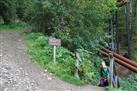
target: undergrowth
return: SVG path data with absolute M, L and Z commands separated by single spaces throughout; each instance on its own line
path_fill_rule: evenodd
M 134 73 L 132 73 L 132 74 L 125 78 L 120 78 L 120 85 L 124 90 L 131 91 L 137 91 L 137 75 Z
M 50 37 L 44 35 L 40 33 L 24 33 L 23 35 L 25 40 L 28 47 L 27 51 L 29 55 L 29 56 L 33 62 L 40 64 L 41 66 L 54 74 L 59 77 L 63 80 L 70 83 L 78 85 L 82 85 L 87 84 L 97 85 L 98 79 L 100 78 L 99 75 L 99 70 L 100 65 L 99 67 L 100 58 L 98 56 L 92 55 L 91 57 L 91 54 L 84 52 L 83 52 L 82 48 L 80 51 L 80 49 L 78 50 L 81 56 L 82 61 L 80 63 L 79 75 L 80 77 L 79 79 L 75 77 L 75 68 L 76 70 L 75 62 L 75 58 L 71 55 L 74 54 L 67 49 L 61 46 L 58 46 L 57 49 L 57 53 L 56 58 L 57 56 L 56 63 L 56 64 L 53 63 L 52 56 L 53 46 L 49 45 L 48 42 L 48 41 Z
M 70 56 L 71 52 L 68 50 L 60 46 L 61 47 L 57 47 L 57 57 L 56 55 L 57 59 L 56 64 L 53 63 L 52 58 L 52 45 L 51 47 L 48 43 L 49 37 L 46 37 L 40 33 L 25 33 L 24 36 L 24 38 L 28 47 L 28 50 L 27 51 L 29 55 L 33 62 L 34 60 L 34 62 L 39 64 L 44 68 L 48 70 L 48 71 L 53 73 L 57 76 L 61 78 L 63 80 L 70 83 L 78 85 L 83 85 L 85 82 L 84 81 L 79 79 L 74 76 L 75 66 L 75 60 Z
M 114 88 L 110 86 L 108 88 L 107 86 L 107 91 L 127 91 L 129 90 L 124 90 L 121 88 Z
M 18 22 L 18 23 L 4 24 L 0 24 L 0 31 L 9 30 L 15 31 L 18 30 L 24 30 L 29 28 L 30 26 L 27 24 L 22 22 Z

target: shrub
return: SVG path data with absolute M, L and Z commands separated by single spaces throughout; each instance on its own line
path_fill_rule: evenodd
M 28 46 L 28 53 L 31 59 L 35 62 L 39 64 L 43 67 L 47 69 L 51 72 L 58 76 L 62 79 L 68 82 L 80 85 L 80 84 L 84 84 L 84 82 L 88 83 L 92 83 L 92 84 L 96 85 L 97 83 L 99 72 L 99 68 L 96 67 L 99 66 L 94 64 L 99 64 L 100 60 L 100 58 L 89 52 L 82 49 L 78 50 L 77 50 L 80 54 L 82 61 L 80 63 L 80 70 L 79 75 L 80 73 L 80 79 L 79 79 L 74 76 L 75 72 L 75 60 L 72 56 L 73 53 L 71 52 L 67 49 L 61 46 L 57 47 L 56 60 L 56 64 L 53 63 L 52 58 L 53 46 L 49 45 L 48 43 L 49 37 L 47 37 L 43 35 L 40 33 L 30 33 L 25 35 L 26 42 Z

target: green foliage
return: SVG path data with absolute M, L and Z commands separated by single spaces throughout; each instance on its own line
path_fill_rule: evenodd
M 76 78 L 75 75 L 75 71 L 76 67 L 75 64 L 75 60 L 72 56 L 73 53 L 63 47 L 57 47 L 57 53 L 56 58 L 57 56 L 57 60 L 56 64 L 53 64 L 52 57 L 52 53 L 53 49 L 52 49 L 53 47 L 48 44 L 49 37 L 45 37 L 43 34 L 39 33 L 31 33 L 29 34 L 25 34 L 25 39 L 28 46 L 28 52 L 31 59 L 35 62 L 39 64 L 43 67 L 47 69 L 51 72 L 58 76 L 62 79 L 68 82 L 79 85 L 82 84 L 87 83 L 96 85 L 99 78 L 99 70 L 100 70 L 99 66 L 100 62 L 101 59 L 94 54 L 83 49 L 76 50 L 80 53 L 81 58 L 80 67 L 79 73 L 80 75 L 80 79 Z
M 5 24 L 9 24 L 9 23 L 13 22 L 16 17 L 16 3 L 15 5 L 16 0 L 1 0 L 0 3 L 0 9 L 1 13 L 0 11 L 0 17 L 1 15 L 3 19 Z
M 120 80 L 120 84 L 123 89 L 129 91 L 136 91 L 137 89 L 137 75 L 136 74 L 132 74 L 130 75 L 126 78 L 121 78 Z
M 104 35 L 102 31 L 106 26 L 106 25 L 104 22 L 104 20 L 108 19 L 109 16 L 110 18 L 110 11 L 115 9 L 115 5 L 116 1 L 114 0 L 100 0 L 93 0 L 89 1 L 85 0 L 65 0 L 67 1 L 61 0 L 55 0 L 57 1 L 51 0 L 37 0 L 33 3 L 35 3 L 35 15 L 32 20 L 32 23 L 34 27 L 34 30 L 37 31 L 41 32 L 45 34 L 51 35 L 59 38 L 63 40 L 63 46 L 67 48 L 72 51 L 76 51 L 77 49 L 82 47 L 83 48 L 87 50 L 91 51 L 101 45 L 98 44 L 103 40 L 102 38 Z
M 23 21 L 29 22 L 30 21 L 32 16 L 33 16 L 34 12 L 34 9 L 33 0 L 17 0 L 16 3 L 16 12 L 18 19 L 22 20 Z
M 136 60 L 137 62 L 137 45 L 136 47 L 137 43 L 137 30 L 136 32 L 137 28 L 137 1 L 135 1 L 135 5 L 134 12 L 135 10 L 135 15 L 133 19 L 133 25 L 132 38 L 132 46 L 133 56 L 134 60 Z
M 47 38 L 43 36 L 40 36 L 36 39 L 35 43 L 36 41 L 36 45 L 35 46 L 44 48 L 48 43 L 48 38 Z
M 100 77 L 99 76 L 100 72 L 99 74 L 100 70 L 100 62 L 101 58 L 92 53 L 82 49 L 79 49 L 78 52 L 80 53 L 81 59 L 82 60 L 80 64 L 80 75 L 81 79 L 83 79 L 87 82 L 85 83 L 89 83 L 93 85 L 97 85 L 97 83 Z
M 86 83 L 82 80 L 78 79 L 72 75 L 68 75 L 66 72 L 62 71 L 59 71 L 63 68 L 61 68 L 57 65 L 52 63 L 50 63 L 47 67 L 49 71 L 53 73 L 59 77 L 63 80 L 72 84 L 80 85 L 84 85 Z
M 52 57 L 52 45 L 51 47 L 48 43 L 49 37 L 44 37 L 44 35 L 40 33 L 32 33 L 30 34 L 24 34 L 24 37 L 28 46 L 28 53 L 30 57 L 34 62 L 39 64 L 44 68 L 48 69 L 51 72 L 58 76 L 62 79 L 70 83 L 71 83 L 75 84 L 80 85 L 84 84 L 84 81 L 81 80 L 76 78 L 74 75 L 75 64 L 75 60 L 70 56 L 71 52 L 66 49 L 62 47 L 58 47 L 57 50 L 57 60 L 56 64 L 53 64 Z
M 83 81 L 89 83 L 96 84 L 99 77 L 99 69 L 100 59 L 96 54 L 102 46 L 104 41 L 104 36 L 105 34 L 103 30 L 107 27 L 107 23 L 105 23 L 111 16 L 110 12 L 116 10 L 116 0 L 0 0 L 0 30 L 9 29 L 13 29 L 17 30 L 26 28 L 26 24 L 22 23 L 13 23 L 11 22 L 20 21 L 31 22 L 33 27 L 33 31 L 40 32 L 44 33 L 33 33 L 26 35 L 25 39 L 26 38 L 28 46 L 28 52 L 33 61 L 47 68 L 52 72 L 59 76 L 62 79 L 71 83 L 79 84 L 83 84 Z M 60 38 L 62 42 L 63 47 L 58 47 L 57 54 L 57 64 L 52 64 L 52 47 L 48 45 L 48 41 L 49 37 L 46 37 L 42 34 L 47 34 L 53 37 Z M 82 60 L 80 63 L 80 80 L 74 77 L 75 61 L 72 55 L 75 52 L 79 52 Z M 134 55 L 134 59 L 137 59 L 136 54 L 137 54 L 135 45 L 137 32 L 133 31 L 133 45 Z M 120 15 L 119 20 L 120 18 L 119 26 L 123 26 L 125 25 L 123 13 L 124 13 L 124 9 L 119 12 Z M 133 84 L 137 84 L 132 80 L 137 77 L 131 76 L 127 82 L 133 83 L 132 87 L 135 89 L 137 88 Z M 133 26 L 134 30 L 137 29 L 136 22 L 137 24 L 137 19 L 136 14 L 133 19 Z M 120 34 L 126 36 L 125 32 L 125 28 L 120 27 Z M 123 46 L 127 42 L 123 41 L 124 37 L 120 36 L 121 40 L 120 41 Z M 134 11 L 137 11 L 136 7 L 134 7 Z M 3 22 L 8 25 L 2 25 Z M 134 5 L 136 5 L 136 1 Z M 126 87 L 125 85 L 122 86 Z
M 4 24 L 14 23 L 16 19 L 17 20 L 18 19 L 24 21 L 28 21 L 26 22 L 30 21 L 30 20 L 34 13 L 34 8 L 33 3 L 32 1 L 34 0 L 1 0 L 0 3 L 0 12 L 1 10 L 0 14 L 0 18 L 1 16 L 4 22 Z
M 107 86 L 107 91 L 132 91 L 130 90 L 124 90 L 120 88 L 116 89 L 118 88 L 114 88 L 109 86 L 108 88 Z
M 5 24 L 7 25 L 3 24 L 0 24 L 0 31 L 5 30 L 21 30 L 30 29 L 30 26 L 28 25 L 26 25 L 26 23 L 21 22 L 23 23 L 19 22 L 21 23 L 17 23 Z
M 135 59 L 137 63 L 137 55 L 136 57 L 137 53 L 137 52 L 134 52 L 134 61 Z
M 63 68 L 65 68 L 64 71 L 64 73 L 70 74 L 71 76 L 71 74 L 74 75 L 75 63 L 74 57 L 73 59 L 70 55 L 71 55 L 71 52 L 66 49 L 62 48 L 64 47 L 59 47 L 57 51 L 57 55 L 58 65 L 59 65 Z

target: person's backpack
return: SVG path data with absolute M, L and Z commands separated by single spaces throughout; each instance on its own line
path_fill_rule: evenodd
M 100 87 L 104 87 L 105 86 L 105 82 L 104 79 L 100 78 L 100 80 L 98 82 L 98 86 Z

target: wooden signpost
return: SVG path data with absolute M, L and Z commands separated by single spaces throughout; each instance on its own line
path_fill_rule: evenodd
M 49 45 L 53 45 L 53 62 L 56 63 L 56 46 L 60 46 L 61 44 L 61 40 L 59 39 L 54 38 L 50 38 L 49 41 Z

